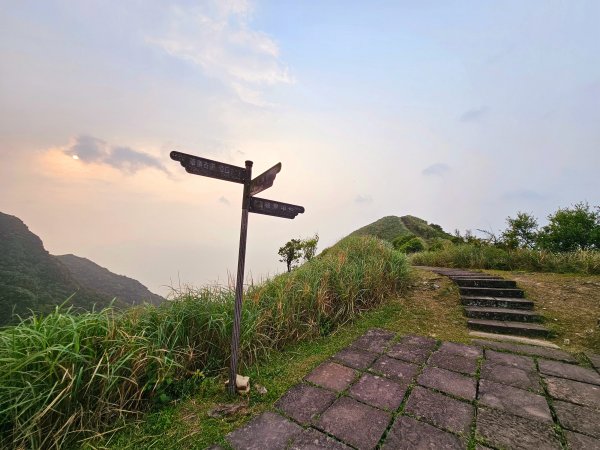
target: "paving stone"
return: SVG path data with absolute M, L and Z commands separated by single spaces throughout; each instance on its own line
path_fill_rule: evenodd
M 387 353 L 388 356 L 410 362 L 418 364 L 424 363 L 428 358 L 432 350 L 426 348 L 418 347 L 411 346 L 401 342 L 394 345 Z
M 344 444 L 312 428 L 308 428 L 301 433 L 294 441 L 289 450 L 319 450 L 323 449 L 330 450 L 351 450 L 351 448 Z
M 400 342 L 408 346 L 421 348 L 433 351 L 437 345 L 437 341 L 433 338 L 424 336 L 412 335 L 406 335 L 401 338 Z
M 307 381 L 322 387 L 338 392 L 340 392 L 346 389 L 356 377 L 356 372 L 352 369 L 342 365 L 332 362 L 325 362 L 313 370 L 306 378 Z
M 423 386 L 438 390 L 470 401 L 475 399 L 476 395 L 476 380 L 470 377 L 459 374 L 458 373 L 432 366 L 427 366 L 418 379 L 418 383 Z
M 472 343 L 483 347 L 523 354 L 542 357 L 544 358 L 576 363 L 577 361 L 573 356 L 566 352 L 561 350 L 536 346 L 515 344 L 504 342 L 486 341 L 488 340 L 473 339 Z
M 501 448 L 524 450 L 557 450 L 562 448 L 552 428 L 552 424 L 540 422 L 534 420 L 530 421 L 514 415 L 498 410 L 480 407 L 478 410 L 476 428 L 476 434 L 484 438 L 488 444 L 494 447 Z
M 492 350 L 486 350 L 485 352 L 486 360 L 491 361 L 495 363 L 513 367 L 523 370 L 530 371 L 536 371 L 534 360 L 530 357 L 522 356 L 499 352 Z
M 564 379 L 551 377 L 550 377 L 544 377 L 548 388 L 548 391 L 553 398 L 594 408 L 600 409 L 600 386 Z
M 600 375 L 594 370 L 570 364 L 563 363 L 555 361 L 539 360 L 538 363 L 540 372 L 544 374 L 560 377 L 592 384 L 600 385 Z
M 487 380 L 481 380 L 478 395 L 480 404 L 503 410 L 515 415 L 527 418 L 552 423 L 551 413 L 547 403 L 545 397 L 520 389 L 511 386 L 500 384 Z
M 350 388 L 349 395 L 360 401 L 379 408 L 391 410 L 396 410 L 400 405 L 403 399 L 409 383 L 406 381 L 400 384 L 389 379 L 366 373 L 362 376 L 360 380 Z
M 383 353 L 395 336 L 394 333 L 385 330 L 377 329 L 371 329 L 352 343 L 351 346 L 361 348 L 368 351 L 379 353 Z
M 415 416 L 446 430 L 468 436 L 474 413 L 474 407 L 470 404 L 456 400 L 439 393 L 417 386 L 411 392 L 405 408 L 405 412 Z
M 336 394 L 330 391 L 305 384 L 298 384 L 290 389 L 275 403 L 275 407 L 281 410 L 298 422 L 304 425 L 310 424 L 314 416 L 322 413 L 328 407 L 332 404 L 336 397 Z
M 475 375 L 477 368 L 477 360 L 472 358 L 467 358 L 457 355 L 441 352 L 435 352 L 429 360 L 429 364 L 449 370 L 470 375 Z
M 450 342 L 443 342 L 438 351 L 445 352 L 461 356 L 468 358 L 472 358 L 476 359 L 483 356 L 483 350 L 479 347 L 456 343 Z
M 553 406 L 559 421 L 563 427 L 571 430 L 588 434 L 596 438 L 600 439 L 600 411 L 586 407 L 580 406 L 565 402 L 559 401 L 554 401 Z
M 343 349 L 334 355 L 333 358 L 341 362 L 345 365 L 356 369 L 363 370 L 369 367 L 379 355 L 379 354 L 352 347 L 348 347 Z
M 384 355 L 379 358 L 372 367 L 371 370 L 382 374 L 386 376 L 400 381 L 410 383 L 417 373 L 419 368 L 416 365 L 391 358 Z
M 465 445 L 460 441 L 458 437 L 452 434 L 441 430 L 430 425 L 405 416 L 399 416 L 394 423 L 387 436 L 382 448 L 384 450 L 453 450 L 464 449 Z
M 344 442 L 361 449 L 372 449 L 376 446 L 386 429 L 391 418 L 391 414 L 366 405 L 348 397 L 340 397 L 336 402 L 323 413 L 317 423 L 317 427 L 336 437 Z
M 588 353 L 586 353 L 587 358 L 588 357 L 592 364 L 595 368 L 597 370 L 600 372 L 600 355 Z
M 598 440 L 588 436 L 570 431 L 566 431 L 565 434 L 569 448 L 575 450 L 600 450 L 600 440 Z
M 300 426 L 277 414 L 270 412 L 265 412 L 250 421 L 247 425 L 234 431 L 225 437 L 226 439 L 233 448 L 237 450 L 279 450 L 286 447 L 292 439 L 303 430 Z
M 541 392 L 542 388 L 541 387 L 539 375 L 535 372 L 527 371 L 489 361 L 485 361 L 482 366 L 481 374 L 481 378 L 527 390 L 531 390 L 537 392 Z

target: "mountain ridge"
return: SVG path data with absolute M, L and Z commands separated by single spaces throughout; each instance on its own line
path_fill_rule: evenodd
M 410 215 L 402 216 L 385 216 L 352 232 L 349 236 L 366 235 L 372 235 L 384 240 L 392 241 L 397 237 L 403 235 L 411 234 L 424 239 L 438 238 L 451 239 L 453 236 L 443 230 L 441 226 L 433 223 L 429 223 L 423 219 Z
M 108 289 L 98 289 L 83 276 L 72 273 L 68 266 L 61 261 L 61 257 L 52 256 L 44 247 L 42 239 L 30 230 L 22 220 L 15 216 L 0 212 L 0 326 L 17 320 L 16 316 L 25 317 L 35 313 L 49 313 L 58 305 L 72 306 L 77 309 L 88 310 L 105 307 L 112 303 L 117 307 L 125 307 L 139 303 L 139 297 L 133 300 L 119 297 L 123 293 L 122 289 L 112 292 Z M 113 275 L 118 286 L 130 279 L 136 287 L 143 286 L 137 281 L 111 273 L 108 269 L 100 268 L 106 271 L 100 273 L 110 288 L 106 272 Z M 158 303 L 157 295 L 151 293 L 144 287 L 150 295 L 144 293 L 141 298 L 147 297 L 154 304 Z
M 93 290 L 109 297 L 116 297 L 129 304 L 135 305 L 147 300 L 150 303 L 156 305 L 165 300 L 163 297 L 153 293 L 139 281 L 123 275 L 116 274 L 109 270 L 86 258 L 71 254 L 53 256 L 67 267 L 73 277 L 83 286 Z

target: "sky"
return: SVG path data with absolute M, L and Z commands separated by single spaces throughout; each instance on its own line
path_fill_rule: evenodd
M 172 149 L 240 166 L 252 159 L 256 175 L 281 161 L 282 168 L 273 186 L 259 196 L 305 206 L 306 212 L 293 220 L 250 215 L 245 280 L 255 282 L 285 270 L 276 252 L 289 239 L 319 234 L 321 250 L 360 227 L 388 215 L 415 215 L 446 229 L 502 231 L 507 217 L 522 211 L 534 214 L 543 226 L 549 213 L 580 201 L 600 205 L 600 4 L 597 0 L 461 1 L 276 1 L 214 0 L 200 1 L 0 0 L 0 210 L 23 220 L 53 254 L 73 253 L 142 282 L 153 291 L 165 295 L 173 287 L 229 282 L 237 266 L 242 189 L 240 185 L 189 174 L 168 156 Z

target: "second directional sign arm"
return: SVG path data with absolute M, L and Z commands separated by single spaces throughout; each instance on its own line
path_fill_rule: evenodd
M 249 195 L 253 196 L 267 189 L 272 186 L 277 175 L 281 170 L 282 164 L 278 163 L 266 171 L 262 174 L 258 176 L 251 181 Z

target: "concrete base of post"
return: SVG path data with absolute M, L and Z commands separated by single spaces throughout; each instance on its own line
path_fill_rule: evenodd
M 236 387 L 235 391 L 239 394 L 245 394 L 249 393 L 250 389 L 250 381 L 249 377 L 237 374 L 236 377 Z M 227 389 L 229 386 L 229 380 L 224 382 Z

